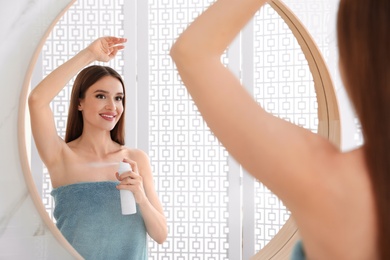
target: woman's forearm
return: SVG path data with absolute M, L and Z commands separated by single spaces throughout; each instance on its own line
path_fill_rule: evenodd
M 171 55 L 175 62 L 181 61 L 188 62 L 187 58 L 195 58 L 210 57 L 210 55 L 216 55 L 220 56 L 238 33 L 266 1 L 267 0 L 219 0 L 210 7 L 193 22 L 182 34 L 176 41 L 171 50 Z
M 167 224 L 165 216 L 155 208 L 149 200 L 146 200 L 145 202 L 140 205 L 139 204 L 147 231 L 150 237 L 158 243 L 160 244 L 164 242 L 166 240 L 168 231 L 167 230 Z
M 31 92 L 30 96 L 29 101 L 38 107 L 48 105 L 70 80 L 83 68 L 95 60 L 92 51 L 91 53 L 88 49 L 84 49 L 76 55 L 53 71 L 36 86 Z

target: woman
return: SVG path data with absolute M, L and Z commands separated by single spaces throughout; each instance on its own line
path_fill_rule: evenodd
M 299 258 L 318 259 L 390 259 L 390 226 L 387 222 L 390 218 L 390 191 L 388 187 L 390 168 L 390 122 L 386 114 L 390 109 L 390 32 L 388 28 L 390 21 L 390 5 L 388 0 L 341 0 L 338 18 L 338 38 L 340 50 L 340 67 L 346 87 L 354 104 L 363 128 L 365 143 L 361 148 L 344 153 L 324 138 L 269 114 L 262 109 L 243 88 L 238 80 L 220 61 L 220 56 L 243 27 L 266 1 L 262 0 L 219 0 L 195 20 L 182 34 L 171 49 L 171 55 L 176 64 L 182 79 L 208 125 L 231 154 L 255 177 L 271 189 L 291 211 L 296 222 L 302 239 L 297 248 L 297 253 L 301 252 Z
M 106 62 L 114 58 L 119 50 L 123 49 L 126 38 L 104 37 L 98 39 L 50 74 L 32 91 L 29 97 L 29 106 L 33 136 L 40 155 L 50 174 L 56 206 L 54 213 L 57 220 L 57 225 L 66 238 L 85 259 L 147 259 L 147 234 L 158 243 L 162 243 L 167 237 L 167 226 L 162 207 L 155 190 L 148 156 L 140 150 L 124 147 L 124 127 L 125 87 L 119 74 L 109 67 L 101 66 L 91 66 L 83 68 L 94 61 Z M 65 140 L 61 139 L 57 134 L 50 103 L 72 77 L 82 70 L 78 75 L 73 86 Z M 133 192 L 137 205 L 137 215 L 121 215 L 119 190 L 126 190 Z M 121 161 L 131 164 L 132 171 L 120 175 L 116 172 Z

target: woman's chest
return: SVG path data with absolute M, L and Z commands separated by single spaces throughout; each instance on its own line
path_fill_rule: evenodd
M 123 152 L 119 151 L 119 152 L 112 153 L 100 158 L 94 156 L 88 155 L 81 153 L 77 153 L 73 152 L 63 156 L 62 162 L 56 170 L 55 168 L 55 176 L 61 177 L 56 180 L 58 186 L 82 182 L 90 182 L 113 181 L 117 181 L 116 174 L 119 166 L 119 162 L 123 160 L 124 157 Z

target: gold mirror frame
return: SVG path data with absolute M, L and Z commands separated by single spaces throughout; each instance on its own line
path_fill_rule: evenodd
M 268 2 L 286 23 L 299 43 L 306 58 L 313 77 L 315 90 L 317 95 L 318 109 L 318 133 L 327 138 L 338 147 L 340 147 L 341 138 L 340 119 L 338 105 L 331 77 L 320 51 L 314 41 L 305 27 L 287 6 L 279 0 L 272 0 Z M 64 14 L 77 0 L 71 0 L 67 7 L 61 11 L 51 24 L 38 46 L 30 63 L 28 69 L 22 88 L 20 97 L 18 119 L 18 143 L 20 160 L 25 180 L 27 186 L 31 197 L 40 216 L 52 234 L 63 247 L 76 259 L 83 259 L 78 253 L 66 240 L 49 217 L 43 205 L 32 176 L 27 153 L 25 133 L 26 101 L 33 69 L 43 46 L 48 36 L 59 20 Z M 291 249 L 298 239 L 297 227 L 291 217 L 270 242 L 252 258 L 252 260 L 263 259 L 288 259 L 291 253 Z
M 48 228 L 55 239 L 76 259 L 84 259 L 65 238 L 50 218 L 43 204 L 32 175 L 27 153 L 25 124 L 26 116 L 27 97 L 33 71 L 39 55 L 50 33 L 61 18 L 77 0 L 71 0 L 67 6 L 60 12 L 52 22 L 37 46 L 28 68 L 22 88 L 19 104 L 18 125 L 18 143 L 22 169 L 27 187 L 31 197 L 38 212 L 44 223 Z

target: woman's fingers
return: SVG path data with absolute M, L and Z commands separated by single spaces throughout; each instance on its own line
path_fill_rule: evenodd
M 125 46 L 122 44 L 124 43 L 128 40 L 124 38 L 109 37 L 111 38 L 107 39 L 106 40 L 107 46 L 109 47 L 110 53 L 116 52 L 115 53 L 119 50 L 123 49 Z
M 139 180 L 143 178 L 138 174 L 134 172 L 125 172 L 125 173 L 118 175 L 120 174 L 117 174 L 118 178 L 118 180 L 123 181 L 127 180 L 128 179 L 132 179 Z
M 106 62 L 110 60 L 115 57 L 118 51 L 123 49 L 126 47 L 122 44 L 128 40 L 125 38 L 121 38 L 109 36 L 105 37 L 102 37 L 97 39 L 93 42 L 92 42 L 88 48 L 92 51 L 96 57 L 97 60 L 100 61 Z
M 108 42 L 112 44 L 118 44 L 123 43 L 127 41 L 127 39 L 122 37 L 106 36 L 107 37 L 102 37 L 102 39 L 104 39 Z
M 118 189 L 128 189 L 133 191 L 133 192 L 137 190 L 138 189 L 143 189 L 143 180 L 138 171 L 138 167 L 136 162 L 130 159 L 125 158 L 124 160 L 123 158 L 123 162 L 130 164 L 131 168 L 131 171 L 128 171 L 123 173 L 119 175 L 118 171 L 116 175 L 117 179 L 121 182 L 117 185 Z
M 121 174 L 117 173 L 116 174 L 117 179 L 122 183 L 120 184 L 129 185 L 142 185 L 143 181 L 141 176 L 137 173 L 133 171 L 129 171 Z
M 132 191 L 134 195 L 137 203 L 139 203 L 145 200 L 146 196 L 143 185 L 143 179 L 141 175 L 139 175 L 138 171 L 138 167 L 136 162 L 129 159 L 124 159 L 123 162 L 128 163 L 129 163 L 132 169 L 131 171 L 128 171 L 121 174 L 120 176 L 118 172 L 116 174 L 117 179 L 121 182 L 115 187 L 119 190 L 127 190 Z
M 126 159 L 126 158 L 122 161 L 129 163 L 132 169 L 132 171 L 138 174 L 139 173 L 137 163 L 134 161 L 130 159 Z
M 118 189 L 125 189 L 129 190 L 133 192 L 136 192 L 143 189 L 143 184 L 142 177 L 139 175 L 133 172 L 126 172 L 120 175 L 117 172 L 116 174 L 117 178 L 120 182 L 117 186 Z

